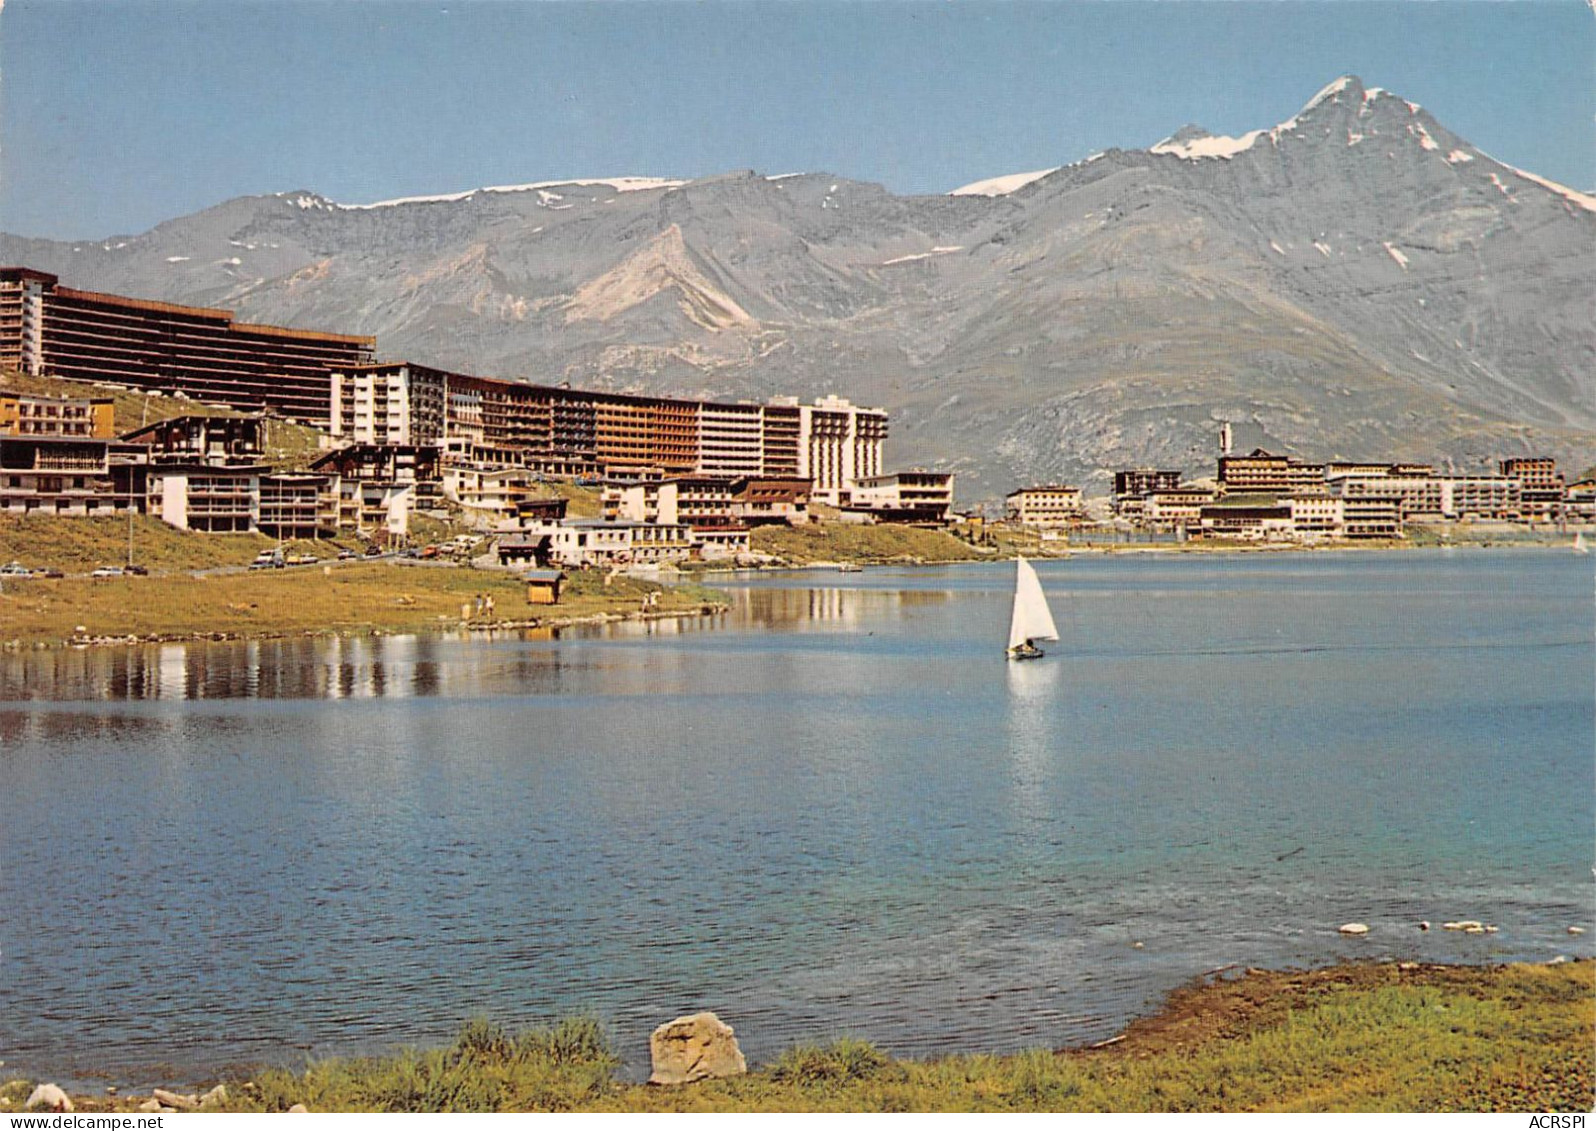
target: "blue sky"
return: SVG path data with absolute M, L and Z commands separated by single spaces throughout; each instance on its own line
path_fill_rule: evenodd
M 1220 133 L 1238 133 L 1288 118 L 1324 84 L 1346 72 L 1422 104 L 1447 126 L 1497 158 L 1580 189 L 1596 189 L 1596 20 L 1583 0 L 1255 3 L 1186 0 L 1075 2 L 813 2 L 809 0 L 562 2 L 158 0 L 8 0 L 0 12 L 0 230 L 75 240 L 131 233 L 237 195 L 305 188 L 350 203 L 508 183 L 612 175 L 700 176 L 750 167 L 766 173 L 825 171 L 907 192 L 940 192 L 986 177 L 1068 163 L 1107 147 L 1146 147 L 1192 121 Z

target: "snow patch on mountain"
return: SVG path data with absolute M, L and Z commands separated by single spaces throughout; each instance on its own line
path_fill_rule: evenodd
M 1269 131 L 1260 129 L 1251 131 L 1239 137 L 1211 135 L 1179 141 L 1172 137 L 1150 147 L 1149 153 L 1171 155 L 1187 160 L 1218 159 L 1228 160 L 1238 153 L 1251 149 L 1256 142 Z
M 992 197 L 1006 195 L 1057 171 L 1061 167 L 1053 167 L 1041 170 L 1012 174 L 991 178 L 971 183 L 952 190 L 948 195 L 957 196 L 981 196 Z
M 689 182 L 678 179 L 625 176 L 620 177 L 548 181 L 514 185 L 486 186 L 454 193 L 414 196 L 361 204 L 328 204 L 341 210 L 350 211 L 368 210 L 410 204 L 456 202 L 473 197 L 478 193 L 517 193 L 563 187 L 607 186 L 621 193 L 677 188 Z
M 1573 189 L 1537 175 L 1511 166 L 1506 166 L 1515 174 L 1525 179 L 1540 185 L 1564 197 L 1573 203 L 1588 211 L 1596 212 L 1596 197 Z M 1499 181 L 1497 187 L 1502 187 Z
M 934 246 L 930 252 L 910 254 L 889 259 L 882 262 L 881 266 L 887 266 L 923 260 L 963 250 L 963 245 L 955 245 L 951 246 Z

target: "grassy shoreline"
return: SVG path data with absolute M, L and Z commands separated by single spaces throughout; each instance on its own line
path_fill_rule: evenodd
M 608 619 L 707 615 L 725 608 L 725 595 L 696 584 L 668 586 L 624 576 L 607 578 L 600 571 L 572 572 L 557 606 L 528 604 L 525 585 L 514 574 L 454 567 L 355 562 L 331 566 L 199 576 L 183 575 L 99 579 L 7 580 L 0 594 L 0 647 L 13 651 L 27 648 L 290 636 L 558 627 Z M 477 596 L 493 597 L 494 612 L 477 612 Z M 644 606 L 652 593 L 657 603 Z
M 478 628 L 553 627 L 623 617 L 704 615 L 725 608 L 726 597 L 691 580 L 715 572 L 712 565 L 685 569 L 676 585 L 622 575 L 606 580 L 605 570 L 573 571 L 559 607 L 531 606 L 514 572 L 387 561 L 336 562 L 338 543 L 294 542 L 283 549 L 316 557 L 318 565 L 254 572 L 241 569 L 261 550 L 277 544 L 256 534 L 204 535 L 174 529 L 151 517 L 48 519 L 0 515 L 0 561 L 62 570 L 64 578 L 0 578 L 0 648 L 11 650 L 59 646 Z M 842 563 L 862 565 L 946 565 L 1011 559 L 1017 552 L 1035 556 L 1263 552 L 1369 552 L 1407 547 L 1411 544 L 1299 546 L 1186 543 L 1042 543 L 1003 531 L 993 545 L 974 545 L 946 531 L 836 523 L 802 528 L 764 527 L 755 531 L 754 549 L 774 556 L 773 569 L 824 568 Z M 126 561 L 130 546 L 151 576 L 93 579 L 85 575 L 98 565 Z M 1557 549 L 1563 543 L 1547 535 L 1504 544 Z M 476 595 L 493 596 L 495 613 L 485 617 L 474 610 Z M 644 607 L 644 597 L 658 593 L 657 604 Z
M 707 1111 L 1589 1111 L 1596 1103 L 1596 962 L 1577 961 L 1550 965 L 1452 966 L 1411 963 L 1351 963 L 1309 971 L 1247 971 L 1237 978 L 1199 980 L 1172 995 L 1156 1014 L 1134 1022 L 1117 1038 L 1089 1048 L 949 1056 L 928 1061 L 895 1060 L 857 1037 L 789 1050 L 746 1076 L 673 1088 L 653 1088 L 618 1080 L 619 1059 L 599 1022 L 583 1017 L 515 1035 L 486 1021 L 467 1024 L 452 1047 L 368 1059 L 315 1061 L 301 1071 L 269 1068 L 225 1081 L 228 1096 L 214 1111 L 283 1111 L 298 1103 L 314 1111 Z M 134 1111 L 147 1096 L 74 1096 L 78 1111 Z M 18 1111 L 33 1081 L 0 1085 L 0 1111 Z

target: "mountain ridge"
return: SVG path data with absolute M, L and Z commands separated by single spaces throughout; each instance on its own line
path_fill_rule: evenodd
M 889 458 L 959 470 L 962 498 L 994 498 L 1026 480 L 1068 479 L 1101 489 L 1113 467 L 1149 462 L 1209 473 L 1218 420 L 1232 420 L 1240 440 L 1318 457 L 1414 459 L 1479 469 L 1497 457 L 1543 450 L 1581 468 L 1596 461 L 1595 199 L 1493 160 L 1412 103 L 1346 75 L 1325 87 L 1290 120 L 1231 139 L 1186 127 L 1146 150 L 1113 149 L 1051 170 L 987 179 L 943 195 L 907 196 L 827 173 L 764 175 L 746 169 L 692 181 L 592 177 L 346 206 L 309 191 L 230 200 L 133 237 L 73 244 L 0 235 L 0 259 L 58 272 L 68 285 L 233 308 L 251 320 L 377 334 L 383 356 L 541 382 L 719 397 L 838 392 L 893 413 Z

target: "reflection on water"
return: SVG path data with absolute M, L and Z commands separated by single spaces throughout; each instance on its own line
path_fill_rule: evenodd
M 671 1015 L 711 1007 L 732 1021 L 753 1061 L 849 1030 L 903 1054 L 1061 1045 L 1103 1038 L 1193 974 L 1227 964 L 1300 965 L 1361 956 L 1478 962 L 1592 953 L 1591 906 L 1593 612 L 1588 558 L 1510 553 L 1082 560 L 1038 567 L 1063 638 L 1034 663 L 1003 659 L 1013 569 L 1003 566 L 729 578 L 733 609 L 719 618 L 623 622 L 536 633 L 318 638 L 38 652 L 0 656 L 0 876 L 8 893 L 39 893 L 75 914 L 0 918 L 0 1056 L 17 1075 L 174 1063 L 198 1075 L 221 1063 L 437 1043 L 473 1014 L 518 1024 L 587 1008 L 610 1020 L 631 1063 L 646 1064 L 648 1031 Z M 1491 919 L 1502 931 L 1486 938 L 1411 929 L 1416 920 Z M 1353 918 L 1375 927 L 1361 942 L 1334 931 Z
M 388 699 L 559 691 L 566 664 L 561 648 L 507 649 L 503 645 L 552 644 L 557 640 L 635 640 L 699 636 L 737 628 L 778 629 L 785 633 L 833 633 L 948 602 L 948 591 L 829 588 L 743 588 L 732 591 L 732 611 L 725 616 L 633 620 L 560 629 L 546 627 L 466 634 L 456 632 L 415 635 L 301 637 L 269 640 L 179 643 L 34 651 L 0 655 L 0 700 L 193 701 L 243 699 Z

